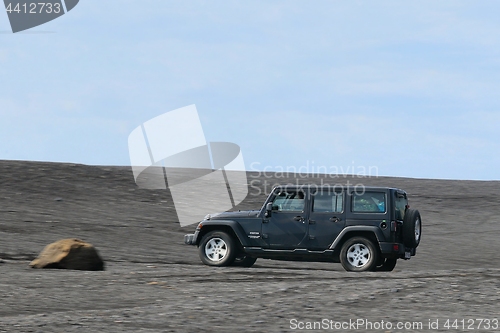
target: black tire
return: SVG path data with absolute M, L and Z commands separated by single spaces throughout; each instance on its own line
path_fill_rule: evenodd
M 377 266 L 375 270 L 378 271 L 384 271 L 386 272 L 393 271 L 397 263 L 397 258 L 386 258 L 380 266 Z
M 379 253 L 372 241 L 363 237 L 353 237 L 345 242 L 341 248 L 340 259 L 342 265 L 346 271 L 352 271 L 356 272 L 371 271 L 375 269 L 378 261 Z
M 230 266 L 234 261 L 236 253 L 236 247 L 233 238 L 225 232 L 216 230 L 207 233 L 202 239 L 199 246 L 199 255 L 202 262 L 207 265 L 212 266 Z
M 410 248 L 416 248 L 419 244 L 421 239 L 422 231 L 422 225 L 421 218 L 420 214 L 418 210 L 408 209 L 405 214 L 403 221 L 403 241 L 405 245 Z
M 257 258 L 252 257 L 244 255 L 240 255 L 242 256 L 237 256 L 231 265 L 231 266 L 242 267 L 251 267 L 256 262 Z

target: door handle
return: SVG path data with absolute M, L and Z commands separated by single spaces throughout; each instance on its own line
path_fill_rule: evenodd
M 341 218 L 335 217 L 335 216 L 329 219 L 329 220 L 336 223 L 336 222 L 340 222 L 341 220 Z
M 295 222 L 296 221 L 303 222 L 305 221 L 303 217 L 301 216 L 298 216 L 294 217 Z

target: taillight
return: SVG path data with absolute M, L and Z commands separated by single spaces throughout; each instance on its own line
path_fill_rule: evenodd
M 399 252 L 399 244 L 393 244 L 393 251 L 395 252 Z

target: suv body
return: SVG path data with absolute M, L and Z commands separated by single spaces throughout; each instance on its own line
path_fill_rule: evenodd
M 232 265 L 251 266 L 257 258 L 285 260 L 341 262 L 345 269 L 351 271 L 363 271 L 372 270 L 391 271 L 395 266 L 398 259 L 409 259 L 414 256 L 421 237 L 421 218 L 418 211 L 409 209 L 407 193 L 401 189 L 384 187 L 339 187 L 307 185 L 276 186 L 269 195 L 260 210 L 230 212 L 208 215 L 198 225 L 194 234 L 184 235 L 185 243 L 198 246 L 201 260 L 207 265 L 220 266 Z

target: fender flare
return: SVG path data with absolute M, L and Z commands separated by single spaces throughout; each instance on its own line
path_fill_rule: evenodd
M 334 250 L 342 240 L 347 233 L 352 232 L 370 232 L 374 233 L 377 240 L 380 244 L 380 239 L 383 239 L 384 237 L 382 232 L 378 227 L 374 226 L 347 226 L 349 227 L 345 227 L 335 239 L 329 249 Z M 380 248 L 379 243 L 375 245 Z
M 203 228 L 208 227 L 212 229 L 216 230 L 218 226 L 223 226 L 227 228 L 228 227 L 233 231 L 237 238 L 237 239 L 242 246 L 246 246 L 247 244 L 246 240 L 247 238 L 245 233 L 243 229 L 239 223 L 235 221 L 231 220 L 210 220 L 206 221 L 202 221 L 202 227 L 199 233 L 204 235 Z M 201 240 L 201 237 L 197 237 L 200 238 L 196 240 L 197 246 Z

